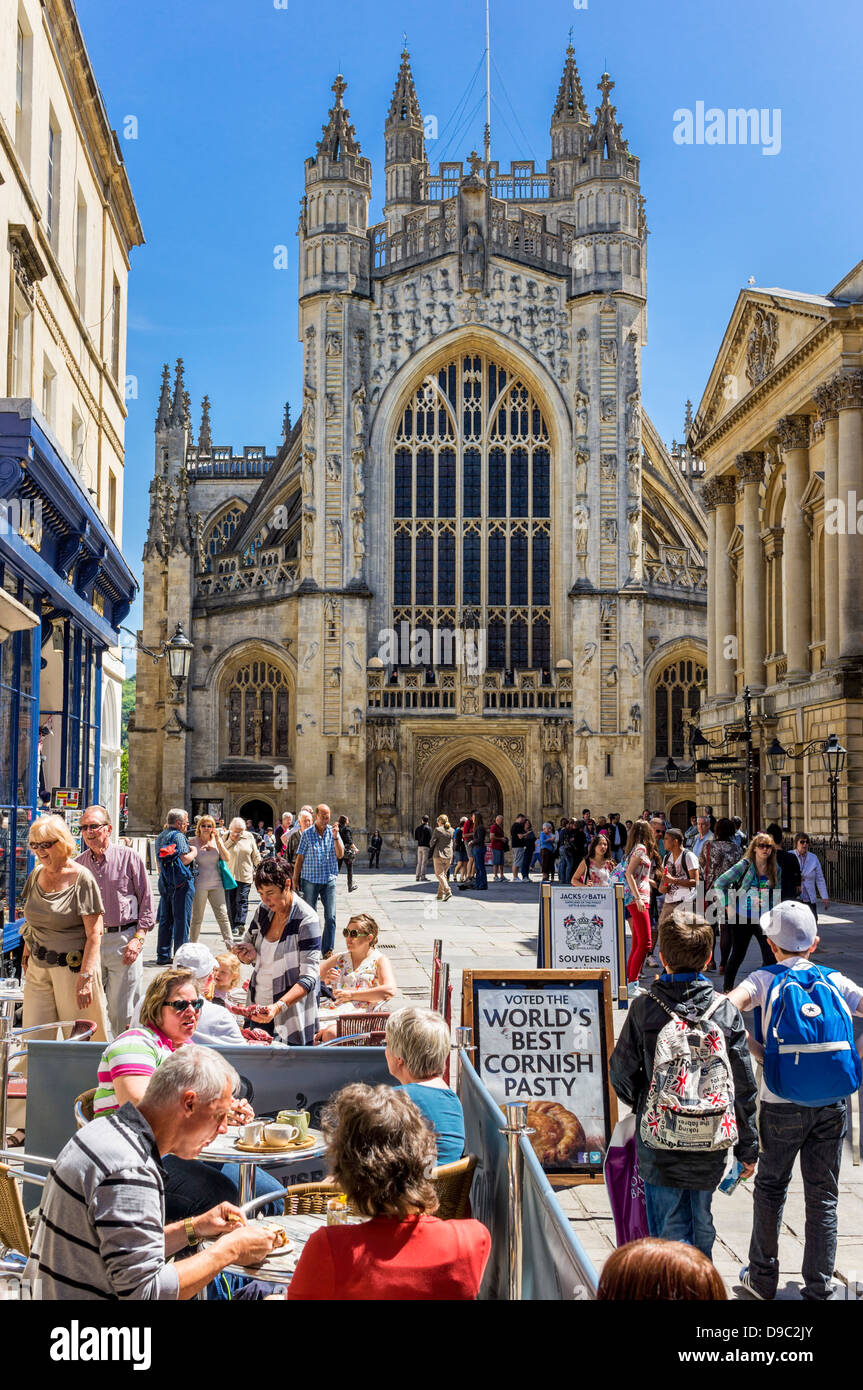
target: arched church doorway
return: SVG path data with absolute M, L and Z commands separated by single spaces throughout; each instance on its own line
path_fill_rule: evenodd
M 484 765 L 474 759 L 465 759 L 448 773 L 441 785 L 437 800 L 436 814 L 446 813 L 453 824 L 463 815 L 476 811 L 481 815 L 486 826 L 503 810 L 503 797 L 498 779 Z
M 259 822 L 263 821 L 265 829 L 274 826 L 274 813 L 270 804 L 262 800 L 256 799 L 248 801 L 242 805 L 238 813 L 239 817 L 245 821 L 251 819 L 254 829 L 259 829 Z
M 696 802 L 687 800 L 678 802 L 671 806 L 668 817 L 670 824 L 685 832 L 690 828 L 690 817 L 696 813 Z

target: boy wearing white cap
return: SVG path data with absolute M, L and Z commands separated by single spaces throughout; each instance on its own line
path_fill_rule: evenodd
M 756 1299 L 775 1299 L 779 1278 L 778 1241 L 783 1209 L 795 1159 L 800 1156 L 806 1212 L 803 1276 L 805 1300 L 822 1301 L 833 1297 L 832 1277 L 836 1252 L 838 1180 L 846 1121 L 845 1097 L 860 1088 L 861 1065 L 854 1039 L 852 1015 L 863 1015 L 863 988 L 837 972 L 814 964 L 808 959 L 819 943 L 816 922 L 807 905 L 797 900 L 786 900 L 761 917 L 760 923 L 777 963 L 754 972 L 727 996 L 742 1011 L 755 1010 L 751 1051 L 764 1061 L 759 1122 L 761 1150 L 755 1181 L 753 1224 L 748 1265 L 741 1271 L 740 1282 Z

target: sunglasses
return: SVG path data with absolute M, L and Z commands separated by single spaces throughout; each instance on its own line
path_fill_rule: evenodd
M 345 937 L 352 938 L 365 937 L 369 935 L 368 931 L 345 928 L 343 932 Z
M 34 852 L 47 851 L 55 847 L 58 841 L 49 841 L 34 842 L 30 847 Z
M 165 1006 L 173 1010 L 176 1014 L 181 1014 L 191 1008 L 196 1014 L 200 1012 L 204 1003 L 204 998 L 199 996 L 192 1001 L 186 1000 L 178 1000 L 166 1001 Z
M 88 823 L 80 825 L 83 833 L 87 833 L 93 831 L 100 830 L 108 827 L 108 823 Z

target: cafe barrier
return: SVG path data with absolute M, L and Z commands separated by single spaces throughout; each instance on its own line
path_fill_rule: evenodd
M 280 1109 L 309 1109 L 313 1128 L 318 1126 L 321 1109 L 331 1095 L 349 1083 L 392 1084 L 382 1048 L 354 1047 L 332 1049 L 240 1045 L 218 1048 L 243 1078 L 242 1092 L 258 1114 L 274 1114 Z M 74 1102 L 78 1095 L 96 1084 L 97 1068 L 105 1043 L 31 1042 L 28 1048 L 27 1150 L 55 1158 L 75 1131 Z M 325 1175 L 320 1159 L 312 1159 L 300 1174 L 292 1162 L 291 1181 L 317 1181 Z M 28 1194 L 32 1205 L 40 1199 L 33 1188 Z
M 506 1117 L 480 1079 L 463 1047 L 459 1055 L 460 1095 L 464 1111 L 468 1151 L 479 1158 L 471 1194 L 472 1214 L 486 1225 L 492 1236 L 491 1253 L 479 1296 L 487 1301 L 508 1299 L 567 1301 L 596 1298 L 597 1274 L 572 1229 L 525 1133 L 525 1104 L 508 1105 Z M 467 1029 L 459 1029 L 460 1041 L 466 1041 Z

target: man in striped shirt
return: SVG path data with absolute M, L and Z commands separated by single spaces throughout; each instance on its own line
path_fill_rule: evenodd
M 239 1078 L 233 1067 L 216 1051 L 188 1044 L 157 1067 L 138 1108 L 128 1103 L 112 1114 L 95 1120 L 78 1132 L 61 1151 L 46 1184 L 25 1277 L 33 1288 L 39 1281 L 42 1300 L 191 1299 L 229 1264 L 258 1264 L 273 1247 L 275 1236 L 270 1229 L 248 1225 L 239 1209 L 226 1202 L 199 1216 L 165 1226 L 164 1172 L 159 1155 L 169 1152 L 185 1159 L 195 1158 L 216 1135 L 227 1131 L 226 1119 Z M 192 1252 L 189 1257 L 170 1264 L 167 1258 L 187 1248 Z M 214 1239 L 206 1250 L 198 1248 L 202 1238 Z

